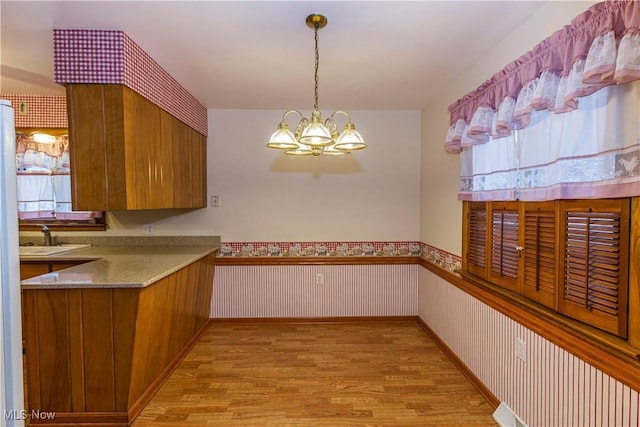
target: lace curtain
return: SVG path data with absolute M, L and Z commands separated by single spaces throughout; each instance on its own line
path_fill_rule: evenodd
M 69 164 L 68 135 L 62 135 L 49 142 L 37 142 L 32 136 L 21 133 L 16 133 L 16 159 L 17 181 L 18 214 L 20 219 L 88 220 L 101 217 L 101 212 L 85 211 L 72 211 L 71 204 L 71 189 Z
M 640 196 L 640 156 L 638 104 L 640 97 L 637 81 L 640 77 L 640 2 L 612 1 L 597 4 L 575 18 L 572 23 L 541 42 L 531 51 L 509 64 L 478 88 L 450 106 L 451 120 L 445 143 L 446 152 L 462 154 L 459 200 L 548 200 L 560 198 L 602 198 Z

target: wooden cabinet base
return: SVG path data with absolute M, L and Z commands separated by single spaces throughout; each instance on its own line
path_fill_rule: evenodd
M 31 419 L 30 424 L 125 426 L 131 423 L 208 327 L 212 289 L 215 255 L 211 254 L 145 288 L 79 289 L 23 289 L 23 318 L 26 359 L 27 412 L 36 411 L 57 414 L 49 419 Z
M 156 379 L 129 409 L 128 412 L 82 412 L 84 413 L 70 412 L 54 413 L 48 412 L 40 419 L 30 419 L 29 424 L 34 425 L 45 425 L 49 427 L 78 426 L 84 426 L 88 425 L 104 427 L 121 427 L 130 426 L 133 421 L 142 411 L 154 396 L 162 385 L 207 330 L 210 326 L 210 322 L 206 322 L 177 356 L 170 362 Z
M 142 411 L 157 392 L 162 385 L 171 374 L 175 370 L 179 364 L 205 333 L 210 325 L 210 320 L 200 328 L 200 329 L 178 355 L 170 362 L 156 379 L 137 400 L 130 406 L 128 413 L 129 420 L 134 420 Z
M 22 280 L 38 276 L 44 274 L 60 270 L 91 261 L 92 260 L 63 261 L 27 261 L 21 260 L 20 265 L 20 279 Z

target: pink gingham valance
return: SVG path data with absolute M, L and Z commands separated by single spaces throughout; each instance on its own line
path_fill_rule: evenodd
M 608 85 L 631 82 L 640 79 L 640 1 L 608 1 L 596 4 L 578 16 L 568 25 L 559 30 L 498 72 L 476 89 L 450 105 L 450 126 L 446 135 L 445 146 L 448 153 L 460 153 L 463 147 L 485 143 L 490 140 L 511 135 L 511 131 L 528 127 L 533 110 L 547 110 L 556 114 L 572 111 L 578 108 L 580 98 L 587 96 Z
M 121 30 L 81 29 L 54 29 L 54 67 L 55 81 L 60 84 L 75 83 L 122 84 L 130 88 L 205 136 L 208 134 L 207 109 L 169 74 L 148 54 Z

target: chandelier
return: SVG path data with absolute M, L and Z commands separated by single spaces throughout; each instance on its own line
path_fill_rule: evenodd
M 297 156 L 304 156 L 308 155 L 319 156 L 323 154 L 337 155 L 348 154 L 352 151 L 363 149 L 367 147 L 347 112 L 339 110 L 334 112 L 324 121 L 318 107 L 318 71 L 319 65 L 318 30 L 325 27 L 328 21 L 324 15 L 313 14 L 306 17 L 306 25 L 314 30 L 315 42 L 315 69 L 314 106 L 310 118 L 305 118 L 298 110 L 289 110 L 284 113 L 281 121 L 266 146 L 272 148 L 283 150 L 285 154 Z M 291 131 L 286 119 L 289 114 L 296 114 L 300 117 L 294 132 Z M 333 118 L 339 115 L 346 116 L 346 123 L 342 132 L 338 134 L 337 125 Z

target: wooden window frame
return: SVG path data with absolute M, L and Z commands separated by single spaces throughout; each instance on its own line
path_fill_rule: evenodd
M 39 219 L 21 220 L 18 221 L 19 231 L 41 231 L 42 229 L 41 225 L 45 225 L 52 231 L 105 231 L 107 227 L 104 215 L 100 218 L 96 218 L 94 223 L 87 221 L 59 220 L 37 220 Z

